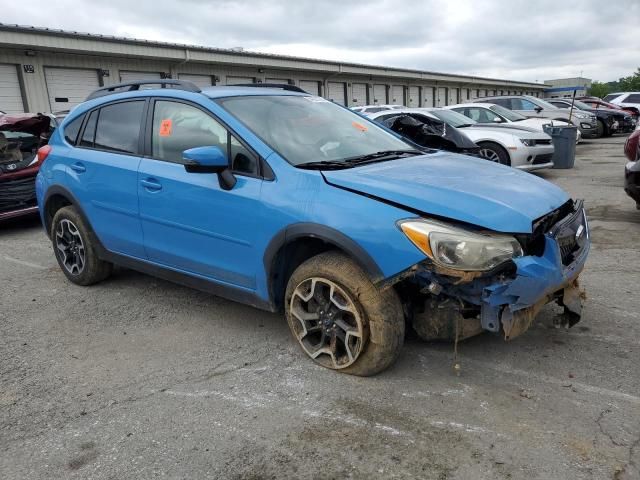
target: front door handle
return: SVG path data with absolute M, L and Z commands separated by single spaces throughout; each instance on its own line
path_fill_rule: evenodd
M 70 168 L 73 170 L 79 173 L 82 173 L 86 171 L 86 167 L 80 162 L 76 162 L 72 164 L 71 163 Z
M 155 191 L 161 190 L 162 189 L 162 185 L 156 180 L 152 178 L 149 178 L 141 180 L 141 184 L 148 190 Z

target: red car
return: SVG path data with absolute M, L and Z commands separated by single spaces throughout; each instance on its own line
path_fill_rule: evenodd
M 640 211 L 640 128 L 634 131 L 627 139 L 624 148 L 625 155 L 629 160 L 625 167 L 625 191 L 630 197 L 636 201 L 636 206 Z
M 38 209 L 36 201 L 35 188 L 35 178 L 42 161 L 42 154 L 38 155 L 38 149 L 47 144 L 53 130 L 52 119 L 48 116 L 40 114 L 22 114 L 10 115 L 0 115 L 0 222 L 9 218 L 36 213 Z

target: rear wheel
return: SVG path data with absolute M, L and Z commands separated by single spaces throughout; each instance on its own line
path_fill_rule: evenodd
M 511 166 L 510 158 L 508 152 L 501 146 L 496 143 L 492 142 L 481 142 L 477 144 L 481 147 L 480 148 L 479 155 L 483 158 L 490 161 L 502 164 L 502 165 Z
M 99 259 L 95 247 L 97 239 L 73 206 L 66 206 L 57 211 L 53 219 L 51 229 L 51 238 L 56 258 L 61 269 L 67 278 L 75 284 L 86 286 L 100 281 L 108 277 L 112 271 L 112 264 Z
M 364 272 L 349 258 L 339 252 L 326 252 L 313 257 L 302 264 L 295 270 L 288 282 L 285 299 L 285 314 L 291 331 L 304 352 L 319 365 L 348 374 L 367 376 L 376 374 L 387 368 L 396 360 L 404 341 L 405 325 L 403 311 L 399 298 L 393 289 L 380 290 L 372 283 Z

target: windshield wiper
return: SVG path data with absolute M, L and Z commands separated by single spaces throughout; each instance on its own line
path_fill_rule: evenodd
M 387 150 L 359 156 L 345 158 L 341 160 L 323 160 L 304 163 L 296 165 L 298 168 L 309 169 L 340 169 L 351 168 L 358 165 L 380 161 L 384 161 L 401 157 L 405 155 L 410 155 L 412 156 L 419 155 L 426 153 L 418 150 Z

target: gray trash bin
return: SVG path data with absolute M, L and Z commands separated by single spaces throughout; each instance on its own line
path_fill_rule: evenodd
M 574 167 L 577 130 L 577 126 L 557 126 L 545 125 L 543 128 L 545 133 L 551 136 L 554 147 L 554 154 L 552 158 L 554 163 L 554 168 L 559 169 L 569 169 Z

